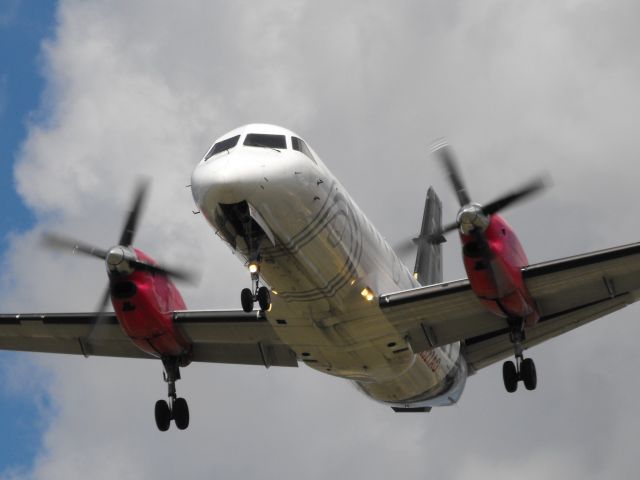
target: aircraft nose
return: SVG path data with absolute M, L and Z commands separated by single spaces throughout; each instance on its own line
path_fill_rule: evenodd
M 202 162 L 196 166 L 192 174 L 191 188 L 195 202 L 201 209 L 219 204 L 231 204 L 246 200 L 259 185 L 263 166 L 250 157 L 237 152 L 224 155 L 219 158 Z

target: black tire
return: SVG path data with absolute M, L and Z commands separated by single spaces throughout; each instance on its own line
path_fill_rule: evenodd
M 246 288 L 241 291 L 241 303 L 243 311 L 248 313 L 253 311 L 254 301 L 252 291 L 248 288 Z
M 518 382 L 518 374 L 515 365 L 512 361 L 506 361 L 503 365 L 503 379 L 505 388 L 508 392 L 512 393 L 517 390 Z
M 175 422 L 177 428 L 181 430 L 185 430 L 189 424 L 189 411 L 187 401 L 183 398 L 178 398 L 174 401 L 173 408 L 173 418 Z
M 161 431 L 166 431 L 169 429 L 171 418 L 171 412 L 169 406 L 165 400 L 158 400 L 155 405 L 155 419 L 157 427 Z
M 271 300 L 270 293 L 267 287 L 262 286 L 258 290 L 257 294 L 257 298 L 261 311 L 268 311 L 271 305 Z
M 527 358 L 522 361 L 520 366 L 521 370 L 521 376 L 526 389 L 529 390 L 534 390 L 537 385 L 537 375 L 535 365 L 531 358 Z

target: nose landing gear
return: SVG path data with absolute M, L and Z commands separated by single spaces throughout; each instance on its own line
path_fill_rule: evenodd
M 253 311 L 255 302 L 258 302 L 259 306 L 262 311 L 268 311 L 271 306 L 271 296 L 268 288 L 264 286 L 259 286 L 259 270 L 257 262 L 251 262 L 249 265 L 249 269 L 251 273 L 252 282 L 255 282 L 255 287 L 253 291 L 247 287 L 241 291 L 241 304 L 244 311 L 249 312 Z
M 503 379 L 506 390 L 511 393 L 517 391 L 518 382 L 522 380 L 527 390 L 534 390 L 537 385 L 537 377 L 535 365 L 531 358 L 524 358 L 522 343 L 525 337 L 524 330 L 524 323 L 521 319 L 513 325 L 510 334 L 510 339 L 513 344 L 516 362 L 510 361 L 503 362 Z
M 155 405 L 155 418 L 157 427 L 161 431 L 168 431 L 171 420 L 174 420 L 177 428 L 183 430 L 187 428 L 189 424 L 189 411 L 187 401 L 183 398 L 177 397 L 175 382 L 180 379 L 180 375 L 178 359 L 173 357 L 162 359 L 165 370 L 163 376 L 168 385 L 168 391 L 169 403 L 165 400 L 158 400 Z

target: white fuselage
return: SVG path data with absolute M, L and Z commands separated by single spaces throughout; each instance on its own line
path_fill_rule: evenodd
M 195 168 L 192 178 L 193 196 L 201 211 L 216 231 L 245 263 L 259 249 L 260 261 L 260 276 L 272 289 L 272 307 L 267 316 L 280 338 L 296 352 L 299 360 L 320 371 L 351 380 L 368 396 L 394 406 L 407 407 L 444 405 L 455 403 L 461 394 L 466 378 L 466 365 L 458 343 L 424 352 L 413 352 L 407 342 L 387 320 L 378 305 L 378 295 L 421 286 L 314 152 L 293 150 L 292 145 L 299 137 L 289 130 L 269 125 L 247 125 L 222 136 L 216 143 L 238 136 L 236 145 L 204 159 Z M 246 201 L 266 233 L 257 244 L 238 228 L 240 219 L 229 211 Z M 248 134 L 286 136 L 286 149 L 244 145 Z M 373 295 L 368 301 L 363 294 L 365 289 Z

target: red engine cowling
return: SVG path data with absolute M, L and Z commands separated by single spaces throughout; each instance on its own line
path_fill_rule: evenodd
M 112 278 L 111 287 L 111 300 L 119 322 L 124 332 L 134 343 L 138 347 L 145 352 L 158 357 L 168 356 L 180 358 L 184 367 L 189 363 L 192 347 L 190 340 L 177 328 L 173 321 L 173 311 L 178 310 L 185 310 L 186 306 L 179 292 L 171 280 L 165 275 L 144 271 L 135 271 L 129 275 L 118 278 Z M 152 264 L 156 263 L 152 259 L 141 251 L 134 249 L 138 259 Z
M 499 316 L 507 318 L 523 318 L 527 326 L 534 326 L 540 318 L 535 303 L 526 286 L 522 277 L 522 268 L 529 263 L 518 239 L 506 222 L 498 215 L 492 215 L 490 223 L 486 230 L 482 233 L 484 242 L 480 242 L 474 235 L 460 234 L 463 246 L 463 260 L 472 289 L 481 302 L 492 312 Z

